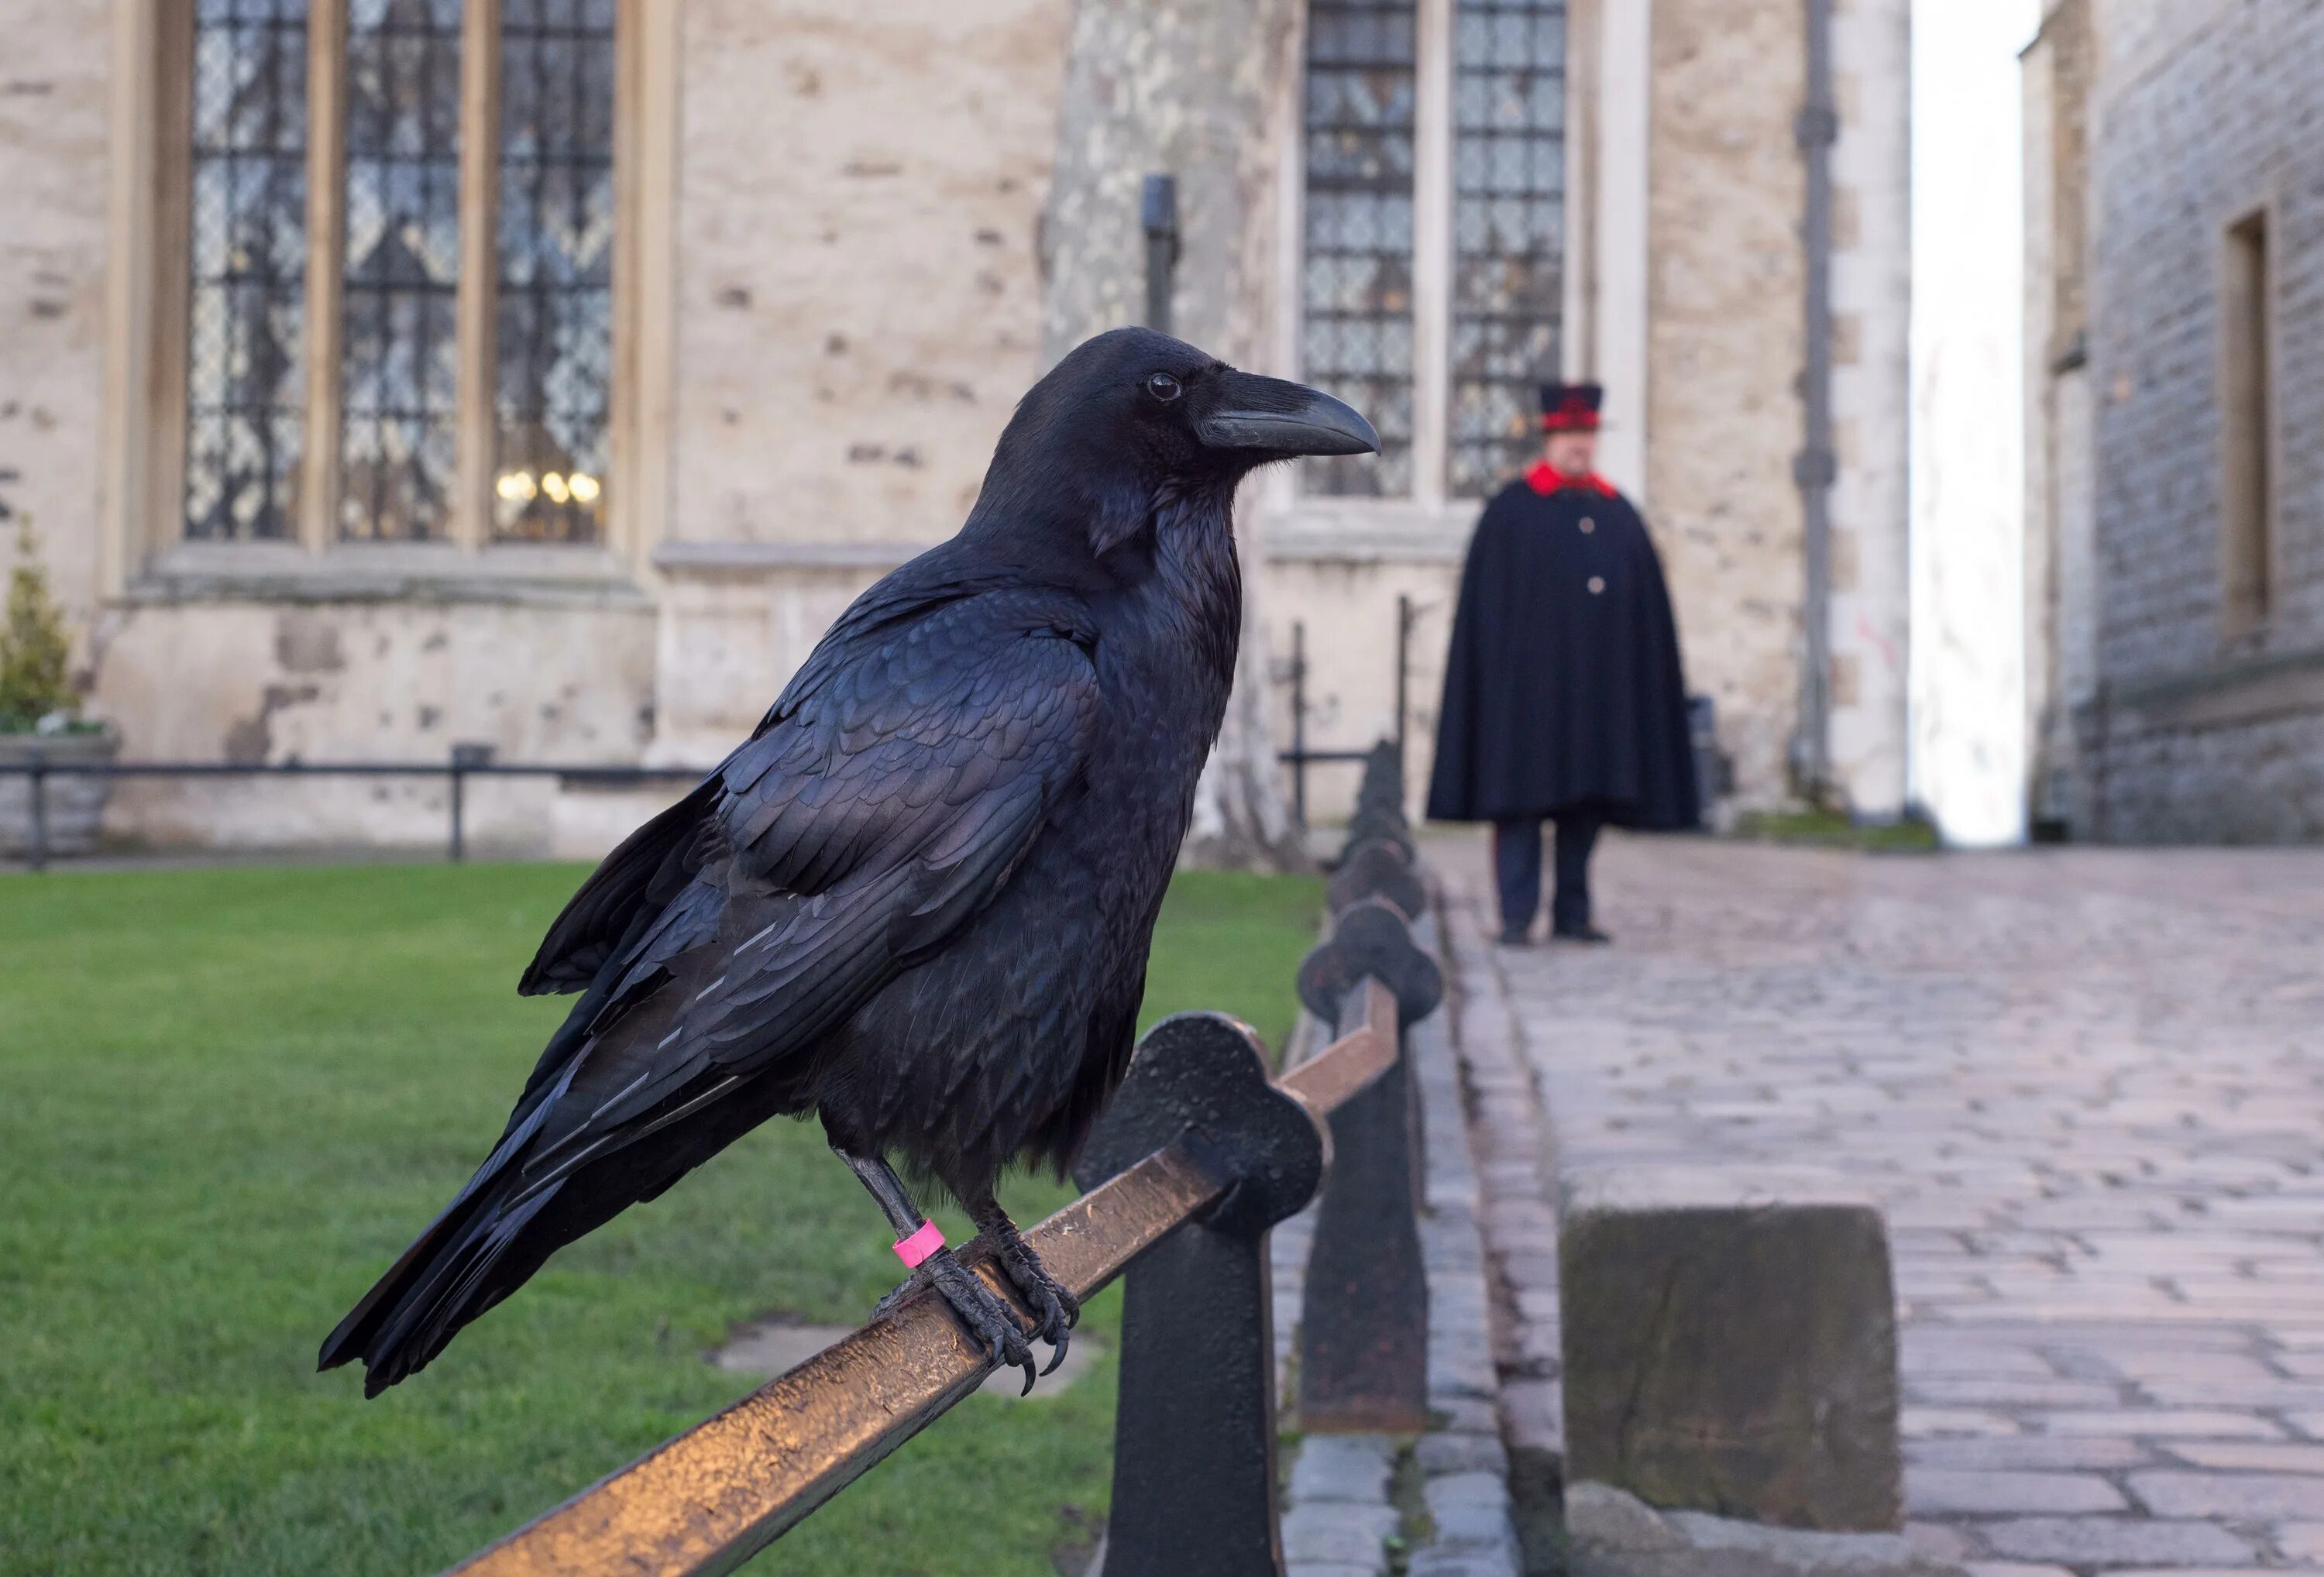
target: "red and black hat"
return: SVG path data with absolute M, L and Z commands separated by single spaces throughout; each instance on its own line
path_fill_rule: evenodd
M 1541 385 L 1542 425 L 1545 432 L 1575 431 L 1594 432 L 1600 429 L 1603 389 L 1596 383 L 1572 384 L 1553 383 Z

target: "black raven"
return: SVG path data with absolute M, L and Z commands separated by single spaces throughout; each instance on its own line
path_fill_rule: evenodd
M 1376 451 L 1372 427 L 1342 401 L 1300 385 L 1235 371 L 1183 341 L 1124 328 L 1084 343 L 1028 392 L 1002 434 L 978 500 L 958 534 L 874 584 L 835 622 L 746 742 L 682 800 L 640 828 L 587 879 L 550 928 L 519 991 L 582 993 L 528 1079 L 500 1141 L 464 1188 L 322 1344 L 320 1368 L 364 1360 L 369 1397 L 412 1374 L 567 1243 L 678 1179 L 773 1114 L 819 1114 L 831 1146 L 872 1192 L 908 1256 L 930 1236 L 888 1157 L 940 1183 L 966 1207 L 1059 1356 L 1077 1308 L 1025 1244 L 993 1196 L 998 1174 L 1017 1158 L 1065 1167 L 1126 1071 L 1156 917 L 1229 694 L 1242 618 L 1231 504 L 1240 479 L 1270 459 Z M 990 1355 L 1035 1374 L 1025 1332 L 1006 1304 L 939 1248 L 905 1286 L 935 1284 Z

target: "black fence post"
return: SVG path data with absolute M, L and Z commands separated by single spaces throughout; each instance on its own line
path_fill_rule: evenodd
M 1410 637 L 1415 616 L 1410 597 L 1407 594 L 1399 594 L 1397 600 L 1395 696 L 1395 727 L 1394 739 L 1397 792 L 1401 800 L 1407 764 L 1409 657 Z
M 1305 689 L 1306 665 L 1305 650 L 1304 622 L 1295 621 L 1292 627 L 1292 747 L 1294 819 L 1303 830 L 1307 825 L 1307 795 L 1306 708 Z
M 447 857 L 450 862 L 457 863 L 465 862 L 465 840 L 464 808 L 466 771 L 458 748 L 455 747 L 449 770 L 448 785 L 448 808 L 449 821 Z
M 36 872 L 44 871 L 48 862 L 47 811 L 45 786 L 47 769 L 45 753 L 35 746 L 29 753 L 28 781 L 29 835 L 27 856 L 29 869 Z
M 1428 1291 L 1416 1222 L 1425 1204 L 1416 1091 L 1401 1029 L 1435 1009 L 1443 994 L 1441 969 L 1414 941 L 1408 927 L 1426 906 L 1402 810 L 1403 786 L 1395 743 L 1385 740 L 1369 760 L 1348 850 L 1330 884 L 1333 933 L 1302 963 L 1300 997 L 1310 1011 L 1344 1033 L 1363 1017 L 1368 987 L 1376 981 L 1396 996 L 1399 1033 L 1396 1064 L 1380 1080 L 1338 1108 L 1331 1117 L 1335 1167 L 1322 1200 L 1304 1288 L 1298 1418 L 1307 1432 L 1420 1433 L 1427 1427 Z
M 1146 326 L 1164 334 L 1172 333 L 1172 300 L 1175 270 L 1181 248 L 1175 176 L 1157 173 L 1145 176 L 1141 197 L 1141 219 L 1146 240 Z
M 452 863 L 466 862 L 465 815 L 465 788 L 467 776 L 472 772 L 490 770 L 496 752 L 492 744 L 470 742 L 451 745 L 448 773 L 449 858 Z
M 1208 1214 L 1180 1227 L 1134 1262 L 1126 1274 L 1113 1484 L 1102 1577 L 1280 1577 L 1284 1568 L 1277 1501 L 1275 1384 L 1268 1229 L 1305 1206 L 1321 1180 L 1329 1153 L 1323 1126 L 1305 1103 L 1271 1084 L 1263 1051 L 1248 1028 L 1220 1014 L 1181 1014 L 1158 1024 L 1141 1042 L 1122 1089 L 1091 1139 L 1075 1180 L 1090 1190 L 1173 1140 L 1193 1140 L 1205 1167 L 1236 1178 L 1232 1191 Z

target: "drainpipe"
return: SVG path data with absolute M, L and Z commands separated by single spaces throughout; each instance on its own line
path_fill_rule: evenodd
M 1832 418 L 1832 189 L 1831 152 L 1840 128 L 1832 86 L 1831 0 L 1806 0 L 1807 102 L 1795 119 L 1794 134 L 1805 162 L 1806 199 L 1803 230 L 1805 256 L 1805 363 L 1802 381 L 1805 423 L 1803 449 L 1794 458 L 1794 474 L 1802 499 L 1804 533 L 1803 642 L 1797 733 L 1793 742 L 1792 765 L 1795 790 L 1812 803 L 1824 803 L 1829 794 L 1831 493 L 1837 471 Z

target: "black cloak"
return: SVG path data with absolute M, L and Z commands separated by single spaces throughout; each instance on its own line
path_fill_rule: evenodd
M 1635 508 L 1599 477 L 1565 478 L 1539 464 L 1490 501 L 1479 523 L 1468 553 L 1449 654 L 1428 807 L 1431 818 L 1456 821 L 1554 818 L 1562 813 L 1593 812 L 1613 825 L 1652 829 L 1690 828 L 1701 825 L 1686 697 L 1672 608 L 1657 554 Z

